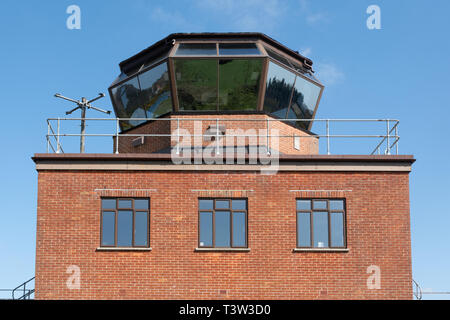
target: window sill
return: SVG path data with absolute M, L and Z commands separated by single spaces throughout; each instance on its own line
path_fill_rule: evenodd
M 201 248 L 196 247 L 194 251 L 203 252 L 249 252 L 250 250 L 250 248 L 207 248 L 199 247 Z
M 333 252 L 344 253 L 349 252 L 349 249 L 347 248 L 296 248 L 292 250 L 295 254 L 295 252 Z
M 96 251 L 152 251 L 152 248 L 150 247 L 141 248 L 137 247 L 100 247 L 96 248 Z

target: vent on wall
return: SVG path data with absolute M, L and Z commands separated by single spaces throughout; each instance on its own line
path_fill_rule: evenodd
M 137 138 L 136 138 L 132 140 L 132 145 L 133 147 L 137 147 L 143 145 L 144 143 L 144 138 L 146 137 L 142 136 Z

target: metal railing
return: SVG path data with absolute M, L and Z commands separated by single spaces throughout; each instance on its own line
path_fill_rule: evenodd
M 46 137 L 47 149 L 47 153 L 64 153 L 61 143 L 61 137 L 115 137 L 114 153 L 119 153 L 119 139 L 122 137 L 170 137 L 175 138 L 179 147 L 180 138 L 188 136 L 193 137 L 214 137 L 217 144 L 217 150 L 219 150 L 219 139 L 227 136 L 234 137 L 261 137 L 261 135 L 250 135 L 246 134 L 240 135 L 220 135 L 218 128 L 215 135 L 207 134 L 183 134 L 178 130 L 173 133 L 120 133 L 120 121 L 169 121 L 176 122 L 176 129 L 182 129 L 182 124 L 191 121 L 209 121 L 214 123 L 217 128 L 222 124 L 228 122 L 265 122 L 265 134 L 269 146 L 272 138 L 293 138 L 293 134 L 287 135 L 275 135 L 271 134 L 272 122 L 279 122 L 287 123 L 300 122 L 313 122 L 313 124 L 325 124 L 325 132 L 321 134 L 314 133 L 310 135 L 301 136 L 301 138 L 322 138 L 326 139 L 326 154 L 331 154 L 331 141 L 335 139 L 348 139 L 363 138 L 378 139 L 378 142 L 369 154 L 399 154 L 399 141 L 400 137 L 398 132 L 399 120 L 391 119 L 284 119 L 276 119 L 270 118 L 262 119 L 248 118 L 244 119 L 240 118 L 192 118 L 182 117 L 180 118 L 85 118 L 86 122 L 101 121 L 113 122 L 114 126 L 109 133 L 62 133 L 62 122 L 80 121 L 82 118 L 51 118 L 47 119 L 47 133 Z M 331 134 L 331 124 L 338 123 L 356 123 L 363 124 L 372 123 L 383 124 L 385 128 L 379 134 Z

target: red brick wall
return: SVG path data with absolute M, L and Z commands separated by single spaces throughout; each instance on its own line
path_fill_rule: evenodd
M 262 175 L 258 172 L 147 172 L 41 171 L 39 175 L 38 197 L 36 273 L 36 299 L 303 299 L 412 299 L 408 173 L 346 173 L 280 172 L 276 175 Z M 250 252 L 194 252 L 197 245 L 197 198 L 204 195 L 191 189 L 213 189 L 254 190 L 237 192 L 231 195 L 248 197 L 248 235 Z M 100 192 L 94 189 L 148 189 L 141 191 L 109 191 L 108 195 L 127 196 L 151 195 L 151 252 L 98 252 L 100 233 Z M 347 201 L 347 238 L 349 253 L 304 252 L 293 252 L 296 242 L 296 224 L 295 199 L 302 196 L 323 197 L 345 197 Z M 381 267 L 381 290 L 367 290 L 367 268 L 370 264 Z M 71 265 L 78 265 L 81 271 L 81 289 L 67 290 L 66 283 L 69 276 L 65 270 Z M 289 192 L 297 189 L 308 190 L 353 190 L 337 192 Z M 216 191 L 208 195 L 219 196 L 230 195 Z

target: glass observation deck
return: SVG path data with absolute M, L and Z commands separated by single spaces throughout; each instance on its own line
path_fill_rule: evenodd
M 120 64 L 122 72 L 110 87 L 109 91 L 116 115 L 120 118 L 141 118 L 140 120 L 120 121 L 121 130 L 127 130 L 145 122 L 142 118 L 157 118 L 172 113 L 216 114 L 221 113 L 265 113 L 281 119 L 313 119 L 324 87 L 314 76 L 310 60 L 289 49 L 272 39 L 260 33 L 208 33 L 204 34 L 173 34 Z M 301 129 L 310 130 L 311 121 L 290 123 Z

